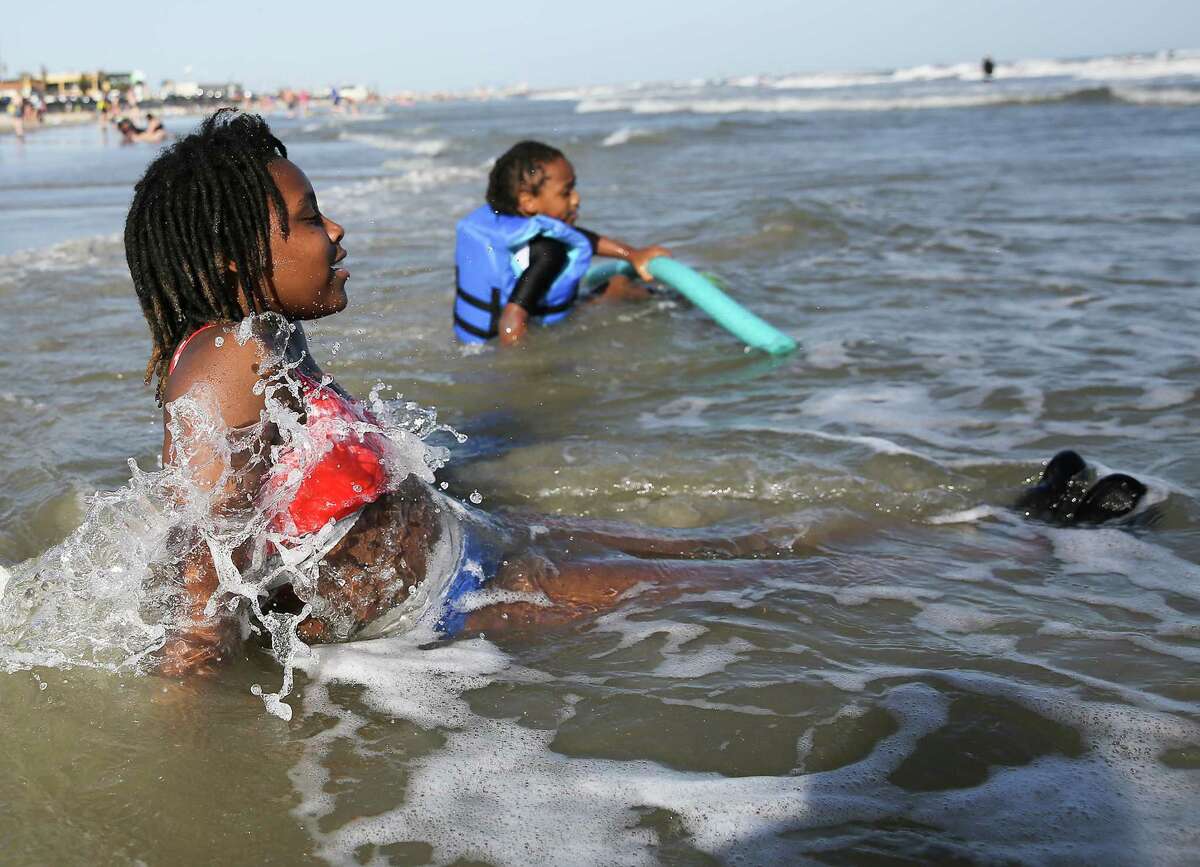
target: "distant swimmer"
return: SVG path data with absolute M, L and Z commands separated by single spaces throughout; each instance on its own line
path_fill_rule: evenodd
M 457 230 L 456 261 L 457 282 L 453 318 L 455 336 L 464 343 L 482 343 L 498 336 L 503 346 L 522 342 L 532 320 L 549 326 L 566 318 L 579 299 L 580 283 L 594 255 L 627 260 L 647 282 L 652 279 L 646 267 L 650 259 L 671 254 L 659 245 L 638 248 L 575 226 L 580 201 L 574 168 L 561 151 L 540 142 L 525 141 L 512 146 L 491 169 L 485 203 L 459 222 Z M 647 289 L 632 284 L 626 277 L 615 277 L 597 290 L 606 300 L 636 299 L 648 295 Z
M 151 114 L 147 114 L 147 128 L 138 127 L 129 117 L 122 117 L 114 123 L 123 136 L 123 143 L 128 144 L 140 142 L 147 143 L 158 143 L 163 141 L 167 134 L 162 124 Z
M 982 61 L 981 67 L 984 80 L 990 80 L 993 76 L 995 69 L 995 64 L 990 56 L 985 56 Z
M 163 125 L 159 119 L 152 113 L 147 113 L 146 118 L 147 125 L 144 135 L 147 137 L 143 140 L 159 142 L 165 139 L 167 134 Z
M 1146 485 L 1123 472 L 1106 475 L 1091 484 L 1086 462 L 1074 450 L 1064 450 L 1056 454 L 1048 463 L 1038 483 L 1026 489 L 1014 504 L 1014 508 L 1023 513 L 1025 517 L 1062 526 L 1094 525 L 1125 517 L 1133 513 L 1147 492 Z

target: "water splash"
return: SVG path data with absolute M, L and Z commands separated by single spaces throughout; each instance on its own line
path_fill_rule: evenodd
M 297 327 L 275 316 L 245 319 L 232 335 L 241 345 L 254 338 L 264 348 L 262 369 L 276 372 L 255 384 L 266 405 L 257 423 L 232 430 L 223 422 L 214 393 L 203 383 L 171 403 L 166 413 L 173 458 L 165 468 L 148 471 L 129 460 L 130 480 L 122 489 L 92 495 L 83 524 L 60 544 L 0 575 L 0 669 L 10 672 L 40 666 L 83 666 L 146 674 L 158 668 L 172 638 L 192 630 L 234 625 L 242 639 L 257 633 L 283 667 L 282 685 L 275 693 L 253 686 L 270 712 L 287 719 L 292 711 L 283 701 L 291 689 L 293 662 L 308 650 L 296 630 L 314 610 L 334 610 L 317 588 L 322 557 L 349 529 L 332 521 L 315 533 L 299 534 L 287 510 L 302 482 L 335 442 L 351 437 L 379 442 L 390 490 L 413 475 L 428 486 L 450 457 L 448 449 L 424 443 L 438 431 L 466 439 L 437 420 L 436 411 L 401 398 L 384 399 L 385 384 L 372 388 L 362 419 L 323 418 L 311 426 L 304 414 L 304 389 L 299 373 L 305 356 L 286 350 Z M 288 582 L 304 604 L 300 613 L 288 614 L 264 608 L 270 590 Z M 201 611 L 187 585 L 211 563 L 216 585 Z M 336 388 L 327 376 L 320 388 Z

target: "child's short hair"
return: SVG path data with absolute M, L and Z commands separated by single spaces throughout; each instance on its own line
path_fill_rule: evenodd
M 518 201 L 519 193 L 524 190 L 536 195 L 545 177 L 542 168 L 545 164 L 564 158 L 564 154 L 552 146 L 539 142 L 526 140 L 515 144 L 496 161 L 490 172 L 486 197 L 487 202 L 496 213 L 514 215 L 519 214 Z
M 159 402 L 170 357 L 178 343 L 201 326 L 215 321 L 239 321 L 244 315 L 228 265 L 236 262 L 245 300 L 255 314 L 268 310 L 262 284 L 273 268 L 269 249 L 272 203 L 285 238 L 289 229 L 285 203 L 266 166 L 274 159 L 285 158 L 288 152 L 261 117 L 222 108 L 206 119 L 196 131 L 178 140 L 152 161 L 137 184 L 126 222 L 124 238 L 128 266 L 154 344 L 146 372 L 146 383 L 157 373 Z

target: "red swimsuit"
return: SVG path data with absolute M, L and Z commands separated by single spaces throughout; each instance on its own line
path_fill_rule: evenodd
M 287 513 L 297 535 L 313 533 L 329 523 L 351 515 L 364 505 L 376 501 L 387 491 L 389 474 L 383 460 L 388 450 L 388 439 L 377 432 L 361 430 L 364 425 L 378 427 L 378 421 L 361 402 L 348 397 L 296 370 L 293 375 L 300 381 L 305 410 L 308 442 L 284 450 L 278 457 L 267 482 L 267 493 L 294 482 L 292 472 L 303 468 L 304 474 L 289 503 Z M 209 324 L 194 332 L 178 346 L 167 372 L 171 372 L 188 342 L 215 324 Z M 292 527 L 278 527 L 291 535 Z M 275 523 L 284 524 L 281 515 Z

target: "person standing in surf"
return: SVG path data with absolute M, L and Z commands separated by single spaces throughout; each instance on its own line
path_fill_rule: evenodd
M 580 283 L 594 255 L 630 261 L 644 281 L 653 280 L 646 266 L 654 257 L 671 255 L 660 245 L 638 248 L 575 226 L 581 204 L 574 167 L 560 150 L 537 141 L 522 141 L 511 147 L 496 162 L 489 175 L 486 203 L 458 223 L 456 249 L 456 290 L 453 315 L 455 336 L 464 343 L 484 343 L 496 337 L 503 346 L 518 344 L 526 337 L 531 321 L 549 325 L 565 320 L 579 300 Z M 648 290 L 618 275 L 596 290 L 591 297 L 611 300 L 637 300 L 647 297 Z

